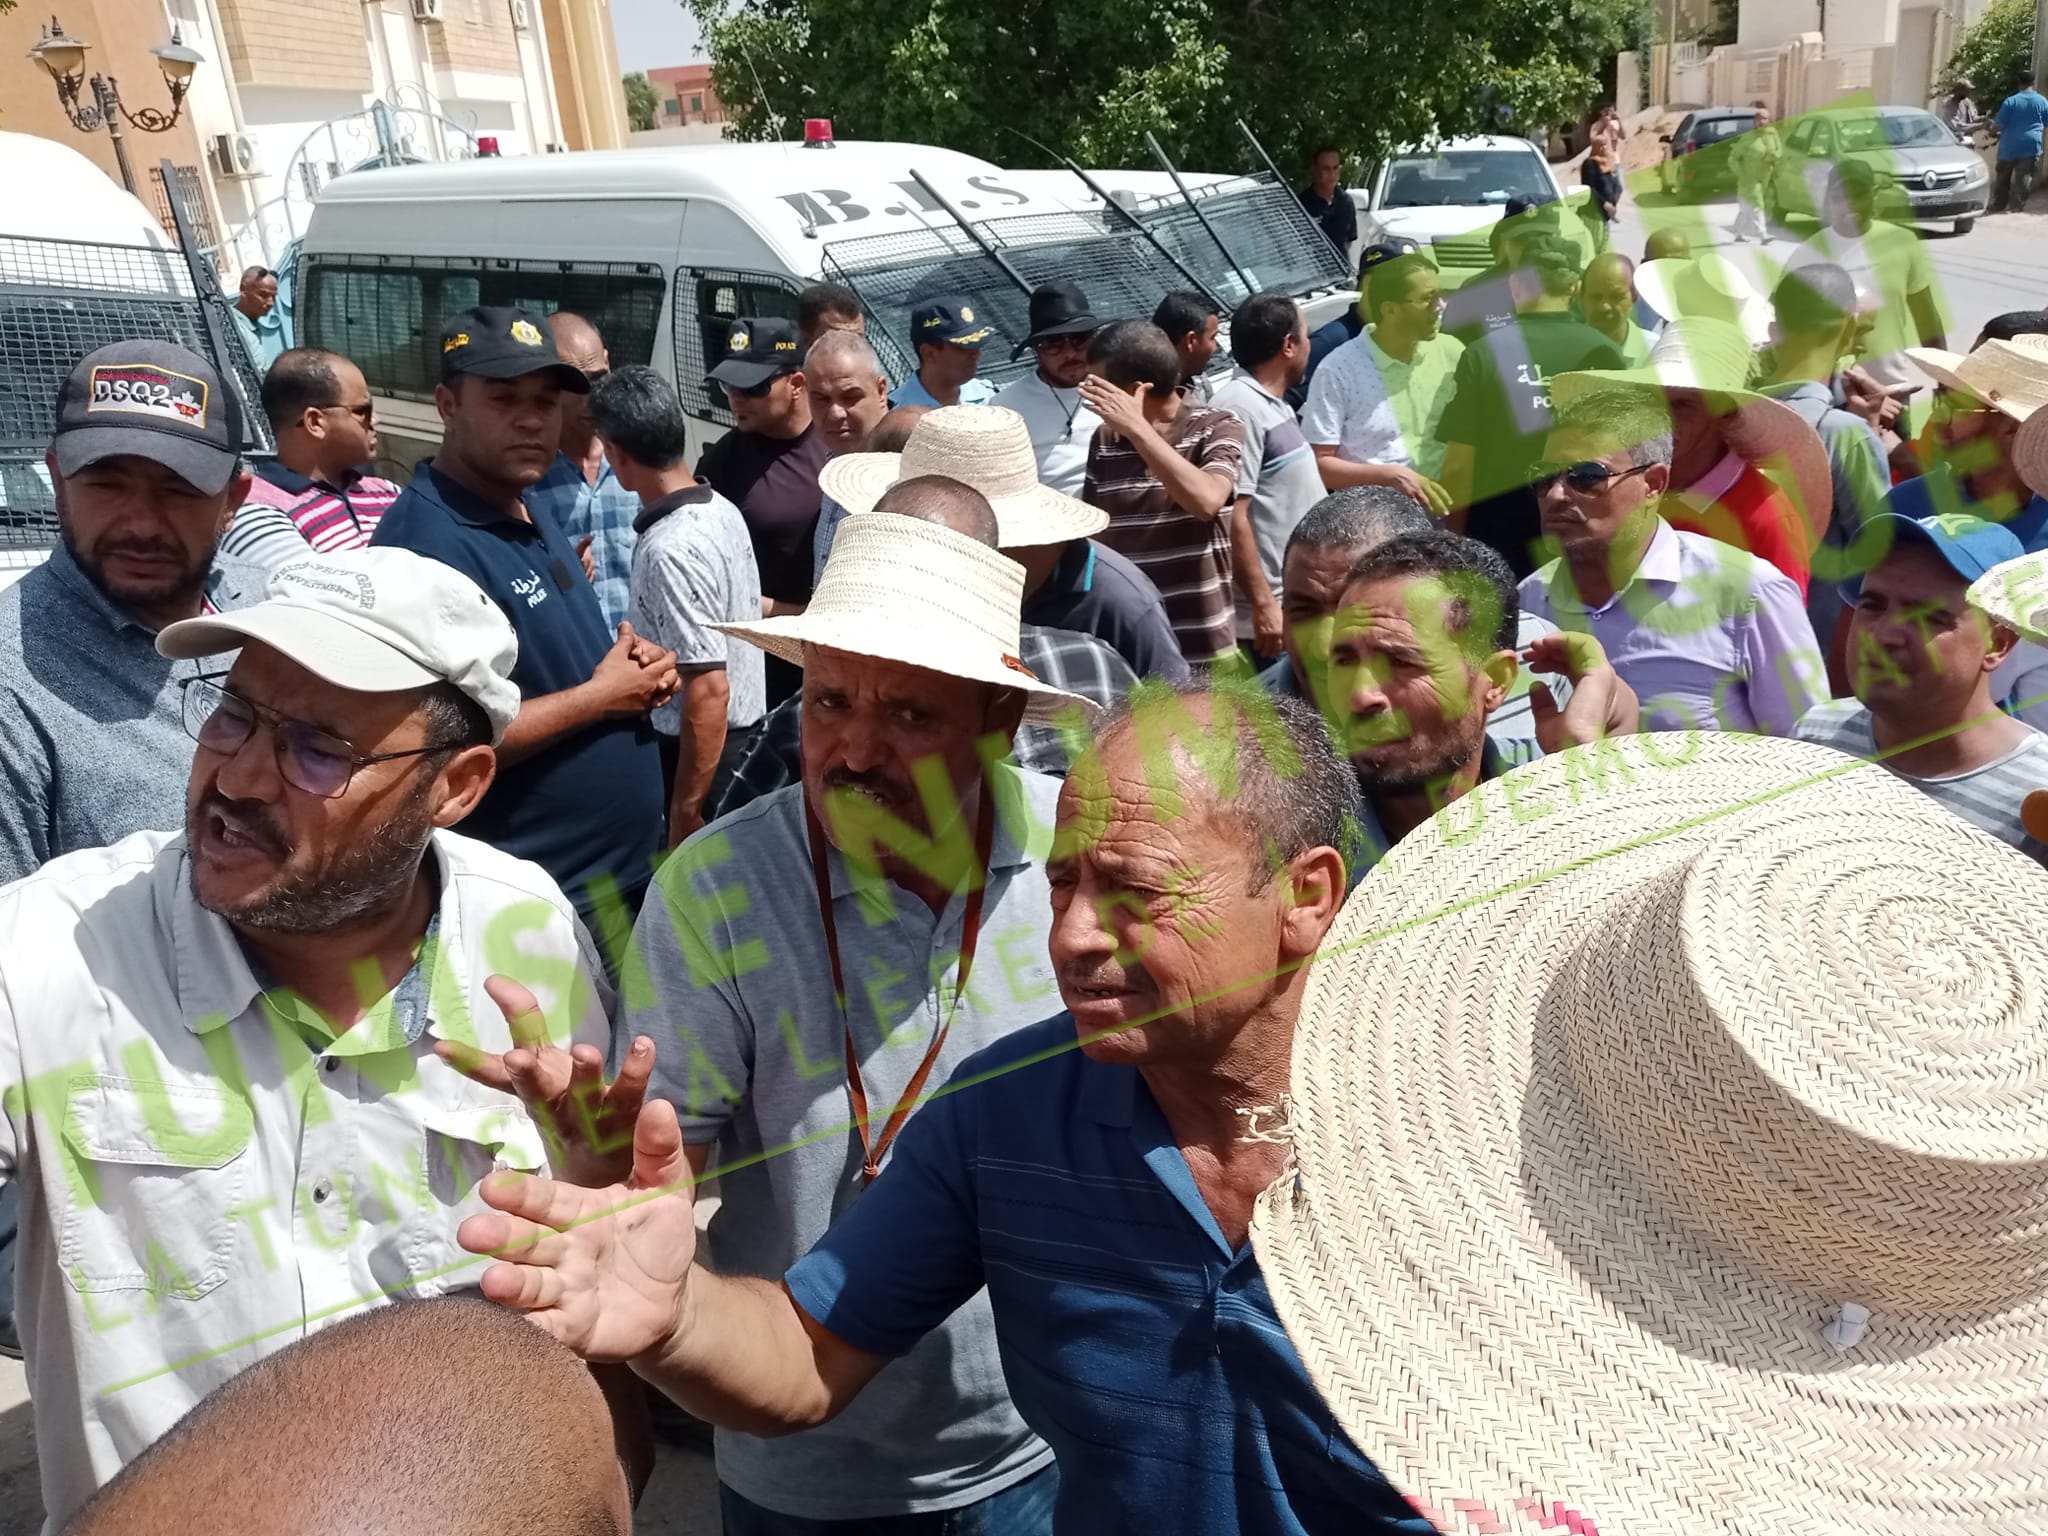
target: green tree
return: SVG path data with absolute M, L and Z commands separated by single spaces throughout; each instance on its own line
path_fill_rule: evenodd
M 1367 155 L 1441 135 L 1511 129 L 1529 132 L 1575 118 L 1598 92 L 1600 69 L 1639 24 L 1641 0 L 1158 0 L 915 0 L 885 9 L 860 0 L 689 0 L 704 31 L 719 92 L 739 138 L 774 138 L 805 116 L 831 117 L 841 138 L 888 138 L 935 144 L 1015 165 L 1040 161 L 1033 139 L 1093 165 L 1148 165 L 1143 134 L 1152 130 L 1179 160 L 1206 171 L 1242 166 L 1248 155 L 1232 124 L 1241 115 L 1289 167 L 1321 139 Z
M 2037 0 L 1994 0 L 1962 35 L 1937 86 L 1944 95 L 1954 88 L 1957 81 L 1966 79 L 1972 82 L 1974 97 L 1984 110 L 1993 112 L 2003 99 L 2017 89 L 2019 74 L 2030 66 Z
M 624 76 L 622 82 L 630 128 L 634 131 L 651 130 L 656 126 L 658 99 L 650 80 L 644 72 L 634 72 Z

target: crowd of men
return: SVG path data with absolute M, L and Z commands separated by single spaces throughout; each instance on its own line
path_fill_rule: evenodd
M 80 360 L 58 399 L 49 452 L 62 544 L 0 602 L 0 1168 L 12 1205 L 13 1322 L 31 1367 L 44 1498 L 54 1526 L 136 1530 L 183 1499 L 294 1502 L 309 1529 L 347 1523 L 347 1464 L 250 1483 L 249 1430 L 293 1401 L 363 1419 L 417 1398 L 514 1483 L 554 1456 L 578 1472 L 529 1485 L 576 1529 L 619 1529 L 647 1474 L 644 1384 L 714 1427 L 724 1529 L 735 1534 L 1200 1530 L 1427 1532 L 1432 1524 L 1337 1426 L 1278 1320 L 1247 1233 L 1287 1154 L 1256 1122 L 1280 1105 L 1310 963 L 1353 889 L 1431 818 L 1480 832 L 1493 780 L 1636 731 L 1795 737 L 1865 758 L 2037 862 L 2021 802 L 2048 781 L 2048 651 L 1970 598 L 1971 584 L 2048 545 L 2048 344 L 2021 318 L 1951 353 L 1919 262 L 1875 301 L 1829 239 L 1879 243 L 1868 182 L 1844 164 L 1814 249 L 1764 295 L 1731 263 L 1660 237 L 1640 265 L 1609 251 L 1583 269 L 1551 206 L 1517 207 L 1452 303 L 1427 251 L 1368 246 L 1354 313 L 1317 328 L 1289 294 L 1167 294 L 1151 317 L 1104 314 L 1069 280 L 1031 294 L 1025 370 L 998 389 L 981 373 L 995 325 L 957 296 L 911 309 L 915 372 L 891 385 L 856 293 L 820 284 L 789 317 L 737 318 L 710 373 L 735 425 L 699 452 L 673 381 L 613 356 L 590 318 L 485 306 L 452 316 L 439 338 L 439 447 L 400 484 L 379 477 L 371 391 L 348 357 L 286 350 L 263 377 L 275 459 L 246 463 L 239 397 L 207 360 L 161 341 L 119 342 Z M 588 1361 L 491 1344 L 489 1315 L 321 1332 L 322 1350 L 263 1362 L 347 1311 L 480 1288 Z M 434 1344 L 522 1381 L 494 1414 L 432 1392 L 323 1397 Z M 387 1426 L 350 1443 L 382 1499 L 411 1460 Z M 1310 205 L 1334 241 L 1355 236 L 1328 151 Z M 564 1438 L 523 1452 L 494 1431 L 559 1410 Z

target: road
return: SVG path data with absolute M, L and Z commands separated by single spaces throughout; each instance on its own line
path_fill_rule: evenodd
M 2037 194 L 2031 212 L 1983 218 L 1968 235 L 1956 236 L 1944 230 L 1923 234 L 1942 297 L 1951 319 L 1947 342 L 1956 350 L 1968 350 L 1986 319 L 2012 310 L 2048 308 L 2048 194 Z M 1677 205 L 1658 193 L 1624 200 L 1616 228 L 1615 248 L 1635 257 L 1642 253 L 1646 231 Z M 1745 254 L 1759 251 L 1757 244 L 1736 245 L 1729 234 L 1737 211 L 1732 197 L 1717 202 L 1685 208 L 1683 216 L 1694 230 L 1703 217 L 1720 252 Z M 1798 223 L 1790 231 L 1772 230 L 1777 237 L 1764 249 L 1780 264 L 1795 250 L 1797 239 L 1813 233 L 1812 223 Z

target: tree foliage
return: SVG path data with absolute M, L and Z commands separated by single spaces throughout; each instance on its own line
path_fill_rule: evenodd
M 777 138 L 806 116 L 831 117 L 842 139 L 901 139 L 944 146 L 1012 165 L 1041 163 L 1034 140 L 1091 165 L 1150 165 L 1143 135 L 1153 131 L 1181 164 L 1210 171 L 1243 166 L 1249 154 L 1232 124 L 1241 115 L 1283 164 L 1291 167 L 1318 141 L 1366 156 L 1438 136 L 1503 130 L 1533 133 L 1577 117 L 1595 96 L 1606 59 L 1643 32 L 1644 0 L 1005 0 L 910 0 L 884 8 L 867 0 L 690 0 L 711 53 L 715 84 L 739 138 Z
M 2018 88 L 2018 75 L 2029 67 L 2033 46 L 2036 0 L 1994 0 L 1960 38 L 1938 85 L 1945 95 L 1960 80 L 1966 79 L 1973 83 L 1975 99 L 1989 110 Z
M 647 75 L 643 71 L 624 75 L 622 82 L 629 125 L 634 132 L 652 130 L 657 124 L 658 97 Z

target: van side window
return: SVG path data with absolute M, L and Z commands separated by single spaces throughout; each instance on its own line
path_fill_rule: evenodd
M 615 367 L 652 363 L 666 281 L 661 269 L 648 263 L 624 263 L 309 254 L 301 257 L 297 318 L 304 343 L 348 355 L 362 370 L 373 393 L 391 398 L 429 400 L 439 379 L 439 336 L 447 318 L 476 305 L 515 306 L 543 315 L 566 309 L 590 320 L 603 337 Z
M 684 267 L 675 273 L 675 382 L 686 413 L 730 426 L 734 420 L 722 393 L 708 382 L 708 371 L 722 357 L 731 321 L 741 316 L 798 319 L 798 287 L 786 278 L 770 273 Z

